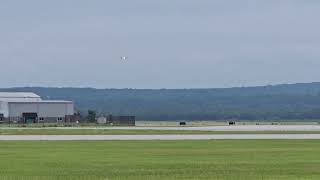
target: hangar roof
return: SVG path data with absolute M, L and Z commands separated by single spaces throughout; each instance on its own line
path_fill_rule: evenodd
M 0 92 L 0 98 L 40 98 L 40 96 L 34 93 L 26 92 Z
M 38 101 L 11 101 L 7 103 L 16 104 L 21 104 L 19 103 L 26 104 L 30 104 L 34 103 L 39 104 L 68 104 L 73 103 L 72 101 L 56 100 L 42 100 Z
M 56 100 L 42 100 L 40 96 L 34 93 L 28 92 L 0 92 L 0 102 L 17 103 L 73 103 L 72 101 Z
M 0 101 L 13 102 L 30 101 L 34 102 L 35 101 L 41 101 L 41 97 L 36 94 L 28 92 L 0 92 Z

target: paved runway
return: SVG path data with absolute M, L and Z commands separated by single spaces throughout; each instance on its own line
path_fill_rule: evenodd
M 17 128 L 1 127 L 0 130 L 3 129 L 102 129 L 129 130 L 182 130 L 203 131 L 320 131 L 320 125 L 239 125 L 235 126 L 215 126 L 193 127 L 146 127 L 142 126 L 132 127 L 68 127 L 46 128 Z
M 92 141 L 96 140 L 100 141 L 115 140 L 206 140 L 229 139 L 320 139 L 320 134 L 227 134 L 223 135 L 0 135 L 0 141 L 48 141 Z

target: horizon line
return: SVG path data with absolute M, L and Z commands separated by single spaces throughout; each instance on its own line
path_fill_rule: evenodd
M 77 87 L 67 86 L 60 86 L 62 87 L 56 86 L 22 86 L 4 87 L 0 87 L 0 90 L 6 89 L 10 89 L 29 88 L 44 88 L 63 89 L 87 89 L 106 90 L 129 90 L 127 89 L 136 90 L 186 90 L 191 89 L 189 90 L 196 89 L 224 89 L 243 88 L 250 88 L 269 87 L 279 86 L 288 85 L 294 85 L 313 84 L 320 83 L 320 82 L 301 82 L 299 83 L 289 83 L 269 84 L 265 85 L 249 86 L 242 86 L 222 87 L 209 87 L 189 88 L 128 88 L 130 87 L 124 88 L 98 88 L 86 86 L 80 87 L 82 86 Z

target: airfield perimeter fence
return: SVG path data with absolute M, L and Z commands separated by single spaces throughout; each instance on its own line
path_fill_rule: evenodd
M 38 123 L 33 123 L 29 124 L 25 123 L 2 123 L 1 122 L 0 127 L 32 127 L 36 128 L 47 127 L 53 127 L 51 128 L 58 127 L 110 127 L 114 125 L 106 124 L 90 123 L 86 122 L 76 123 L 67 123 L 63 122 L 49 123 L 44 123 L 40 122 Z M 119 126 L 121 125 L 117 125 L 115 126 Z

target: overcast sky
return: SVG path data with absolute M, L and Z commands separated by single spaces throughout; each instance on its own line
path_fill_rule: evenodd
M 250 1 L 242 0 L 75 0 L 0 0 L 0 87 L 25 86 L 84 87 L 109 88 L 196 88 L 246 86 L 287 83 L 320 81 L 320 0 L 254 0 Z M 122 61 L 120 56 L 128 56 L 128 60 Z

